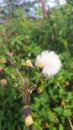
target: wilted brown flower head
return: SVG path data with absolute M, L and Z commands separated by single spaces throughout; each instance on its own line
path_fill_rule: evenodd
M 7 52 L 6 54 L 8 57 L 12 57 L 13 55 L 13 53 Z
M 6 79 L 1 79 L 0 82 L 4 87 L 5 85 L 6 87 L 7 83 Z

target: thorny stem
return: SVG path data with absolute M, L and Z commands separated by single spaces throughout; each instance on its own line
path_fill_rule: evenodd
M 73 130 L 73 125 L 71 121 L 70 117 L 67 118 L 71 128 Z

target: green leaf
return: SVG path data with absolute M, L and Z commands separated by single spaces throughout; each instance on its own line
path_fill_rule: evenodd
M 63 117 L 68 117 L 72 115 L 72 113 L 70 109 L 64 109 L 63 115 L 65 116 Z
M 54 108 L 54 110 L 58 115 L 62 116 L 63 114 L 63 108 L 61 107 L 58 107 Z
M 64 130 L 64 128 L 62 124 L 59 125 L 59 130 Z

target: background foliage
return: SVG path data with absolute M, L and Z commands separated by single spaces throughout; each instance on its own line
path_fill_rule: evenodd
M 70 130 L 71 128 L 70 124 L 68 119 L 72 119 L 70 120 L 73 121 L 73 50 L 72 52 L 73 46 L 73 17 L 72 12 L 73 14 L 73 9 L 71 5 L 67 4 L 58 8 L 53 8 L 48 10 L 49 16 L 50 16 L 48 20 L 42 19 L 37 20 L 35 21 L 27 18 L 22 15 L 20 18 L 14 19 L 14 18 L 8 23 L 4 25 L 0 25 L 0 64 L 4 69 L 4 73 L 0 73 L 0 80 L 2 79 L 6 79 L 8 83 L 9 84 L 5 87 L 0 84 L 0 130 L 22 130 L 20 129 L 26 130 L 23 117 L 22 110 L 23 107 L 20 93 L 9 86 L 13 86 L 17 88 L 21 88 L 21 81 L 17 74 L 15 70 L 10 66 L 8 57 L 6 56 L 6 52 L 13 52 L 15 63 L 24 77 L 26 81 L 30 81 L 35 82 L 39 79 L 40 73 L 33 68 L 33 69 L 28 68 L 24 65 L 26 61 L 26 60 L 31 59 L 33 63 L 37 55 L 38 54 L 43 50 L 53 50 L 59 54 L 62 61 L 62 68 L 58 75 L 50 79 L 44 78 L 41 80 L 37 88 L 32 92 L 31 96 L 31 100 L 32 114 L 34 121 L 33 129 L 36 130 L 66 130 Z M 6 59 L 6 63 L 1 62 Z

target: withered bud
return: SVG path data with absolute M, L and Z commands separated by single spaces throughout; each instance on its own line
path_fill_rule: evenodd
M 7 83 L 6 79 L 1 79 L 0 82 L 3 86 L 7 86 Z
M 12 57 L 13 55 L 13 53 L 7 52 L 6 54 L 8 57 Z
M 25 117 L 27 117 L 29 114 L 30 116 L 32 111 L 30 107 L 31 106 L 27 106 L 23 108 L 23 112 Z
M 8 60 L 6 60 L 8 61 L 4 64 L 7 66 L 13 65 L 10 63 L 12 62 Z

